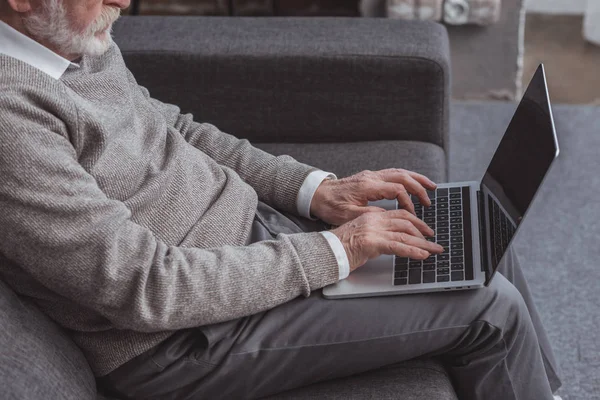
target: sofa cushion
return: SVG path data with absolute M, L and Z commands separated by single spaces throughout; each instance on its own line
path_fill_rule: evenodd
M 0 319 L 2 326 L 0 333 L 0 384 L 3 399 L 43 399 L 84 400 L 96 398 L 96 389 L 94 377 L 82 353 L 60 328 L 30 302 L 19 298 L 7 284 L 0 280 Z
M 446 169 L 447 161 L 444 149 L 432 143 L 409 141 L 366 141 L 362 142 L 323 143 L 254 143 L 255 146 L 275 155 L 287 154 L 299 161 L 334 173 L 339 177 L 348 176 L 365 169 L 374 170 L 389 168 L 402 168 L 411 170 L 425 175 L 435 182 L 447 182 Z
M 322 382 L 269 397 L 268 400 L 305 400 L 309 399 L 330 400 L 368 399 L 387 400 L 394 400 L 398 399 L 407 400 L 458 400 L 447 373 L 438 362 L 430 360 L 415 361 L 417 360 L 396 364 L 388 367 L 358 375 Z

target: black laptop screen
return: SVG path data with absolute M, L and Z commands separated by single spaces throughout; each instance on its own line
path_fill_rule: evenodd
M 492 272 L 495 270 L 533 199 L 558 152 L 558 148 L 543 66 L 540 66 L 534 76 L 510 123 L 482 180 L 482 188 L 489 190 L 493 196 L 485 195 L 483 204 L 490 241 L 488 259 L 491 260 Z

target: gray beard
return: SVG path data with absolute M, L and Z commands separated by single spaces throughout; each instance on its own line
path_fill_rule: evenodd
M 80 57 L 84 55 L 91 56 L 98 56 L 104 54 L 112 43 L 111 31 L 113 22 L 118 18 L 120 10 L 113 7 L 106 8 L 98 18 L 92 22 L 85 32 L 77 32 L 72 28 L 63 4 L 60 0 L 49 0 L 43 4 L 42 9 L 23 18 L 23 23 L 26 30 L 32 38 L 50 43 L 61 54 Z M 105 39 L 99 39 L 94 35 L 109 25 Z

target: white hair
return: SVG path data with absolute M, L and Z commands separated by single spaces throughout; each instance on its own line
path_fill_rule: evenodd
M 23 18 L 24 27 L 34 39 L 40 39 L 46 41 L 56 47 L 59 52 L 66 55 L 89 56 L 98 56 L 104 54 L 112 44 L 112 24 L 119 18 L 120 12 L 119 8 L 111 6 L 104 7 L 100 15 L 82 32 L 77 32 L 69 21 L 67 11 L 61 0 L 46 0 L 40 10 Z M 108 28 L 105 39 L 96 38 L 97 33 Z

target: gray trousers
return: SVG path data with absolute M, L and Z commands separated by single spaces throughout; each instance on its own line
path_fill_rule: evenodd
M 515 253 L 509 250 L 489 287 L 474 290 L 326 301 L 319 290 L 307 298 L 300 297 L 265 312 L 224 323 L 180 331 L 156 347 L 135 358 L 98 381 L 109 393 L 125 398 L 162 399 L 244 399 L 257 398 L 324 380 L 356 374 L 419 357 L 438 357 L 448 370 L 460 399 L 513 400 L 552 400 L 552 394 L 561 385 L 555 359 Z M 325 229 L 321 223 L 282 214 L 261 203 L 253 225 L 252 242 L 271 239 L 278 233 L 292 233 Z

